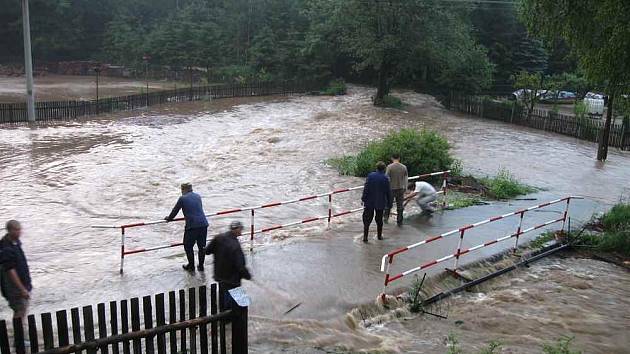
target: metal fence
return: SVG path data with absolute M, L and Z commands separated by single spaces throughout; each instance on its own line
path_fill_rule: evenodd
M 593 142 L 598 142 L 601 137 L 605 121 L 593 119 L 587 116 L 582 118 L 570 115 L 561 114 L 551 111 L 534 109 L 529 116 L 526 108 L 514 101 L 498 101 L 476 96 L 451 95 L 445 101 L 447 108 L 464 113 L 481 117 L 525 126 L 566 135 Z M 611 125 L 609 140 L 609 145 L 624 150 L 630 150 L 630 125 L 626 119 L 622 124 Z
M 97 100 L 49 101 L 35 102 L 36 121 L 47 121 L 70 120 L 82 117 L 114 112 L 127 111 L 160 104 L 175 102 L 236 97 L 265 96 L 272 95 L 291 95 L 314 91 L 321 88 L 321 83 L 314 81 L 284 81 L 280 82 L 270 82 L 234 83 L 204 86 L 190 87 L 177 89 L 148 92 L 133 95 L 102 98 Z M 0 123 L 20 123 L 28 121 L 26 103 L 0 103 Z
M 19 354 L 32 353 L 111 353 L 116 354 L 143 353 L 227 353 L 229 348 L 231 353 L 247 353 L 247 307 L 218 312 L 222 305 L 216 284 L 211 284 L 209 295 L 205 286 L 176 291 L 126 300 L 98 304 L 94 314 L 94 306 L 87 306 L 58 311 L 54 313 L 44 313 L 39 316 L 29 315 L 25 325 L 20 318 L 12 321 L 12 337 L 9 333 L 6 321 L 0 319 L 0 353 L 4 354 L 15 353 Z M 231 347 L 227 342 L 226 323 L 232 323 L 227 332 L 231 332 Z

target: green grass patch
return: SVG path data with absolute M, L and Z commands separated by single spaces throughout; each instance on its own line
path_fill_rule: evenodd
M 500 169 L 495 177 L 487 177 L 480 179 L 480 182 L 487 187 L 489 195 L 497 199 L 510 199 L 520 195 L 522 195 L 534 192 L 536 189 L 530 186 L 523 184 L 516 180 L 514 176 L 506 169 Z
M 572 337 L 564 337 L 559 339 L 554 343 L 544 344 L 542 350 L 543 354 L 581 354 L 581 351 L 575 351 L 571 349 L 571 343 L 574 338 Z
M 405 105 L 401 99 L 395 96 L 389 95 L 387 95 L 383 97 L 383 98 L 380 102 L 376 102 L 375 104 L 380 107 L 382 107 L 400 109 L 404 108 Z
M 536 239 L 532 240 L 529 244 L 530 247 L 538 249 L 543 247 L 546 243 L 550 241 L 555 240 L 555 232 L 551 231 L 547 231 L 539 235 Z
M 448 194 L 448 209 L 453 210 L 477 205 L 481 205 L 485 204 L 485 203 L 481 196 L 474 194 L 463 193 L 454 191 L 450 191 Z
M 611 210 L 604 214 L 601 220 L 605 231 L 621 231 L 630 229 L 630 203 L 617 203 Z
M 320 92 L 320 94 L 325 95 L 334 96 L 341 95 L 345 95 L 347 91 L 347 87 L 345 81 L 342 79 L 335 79 L 337 80 L 332 80 L 327 87 Z
M 407 166 L 410 176 L 449 169 L 453 161 L 449 151 L 450 146 L 445 138 L 435 132 L 426 130 L 403 129 L 397 132 L 393 132 L 382 139 L 371 142 L 355 156 L 346 156 L 327 160 L 328 164 L 335 168 L 342 174 L 363 177 L 374 170 L 378 161 L 388 162 L 394 153 L 400 154 L 402 163 Z

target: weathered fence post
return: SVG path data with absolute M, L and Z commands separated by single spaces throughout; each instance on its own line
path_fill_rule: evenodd
M 248 308 L 244 307 L 234 306 L 233 310 L 232 329 L 232 354 L 247 354 L 248 342 L 247 324 L 248 320 Z

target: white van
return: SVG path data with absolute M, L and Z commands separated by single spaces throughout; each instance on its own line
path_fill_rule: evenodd
M 588 92 L 584 97 L 583 101 L 586 106 L 587 111 L 588 115 L 603 116 L 605 102 L 604 99 L 604 95 L 592 92 Z

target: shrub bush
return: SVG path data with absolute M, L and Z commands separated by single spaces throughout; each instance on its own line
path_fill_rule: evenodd
M 412 129 L 403 129 L 398 132 L 391 133 L 381 140 L 369 143 L 356 157 L 354 164 L 354 175 L 362 177 L 373 171 L 377 162 L 380 161 L 388 162 L 394 153 L 400 154 L 402 163 L 406 165 L 410 176 L 449 169 L 454 161 L 449 152 L 450 146 L 444 137 L 435 132 L 426 130 L 420 131 Z
M 404 104 L 400 98 L 393 96 L 389 95 L 385 95 L 387 96 L 384 96 L 381 102 L 376 102 L 376 106 L 400 109 L 404 108 Z
M 480 180 L 482 184 L 486 186 L 492 197 L 499 199 L 508 199 L 535 191 L 535 189 L 517 181 L 507 169 L 500 169 L 495 177 L 487 177 Z
M 342 79 L 335 79 L 337 80 L 332 80 L 326 88 L 320 92 L 323 95 L 337 96 L 338 95 L 345 95 L 347 91 L 347 87 L 345 81 Z
M 606 231 L 615 231 L 630 230 L 630 203 L 619 203 L 614 206 L 611 210 L 604 214 L 602 218 L 602 223 Z

